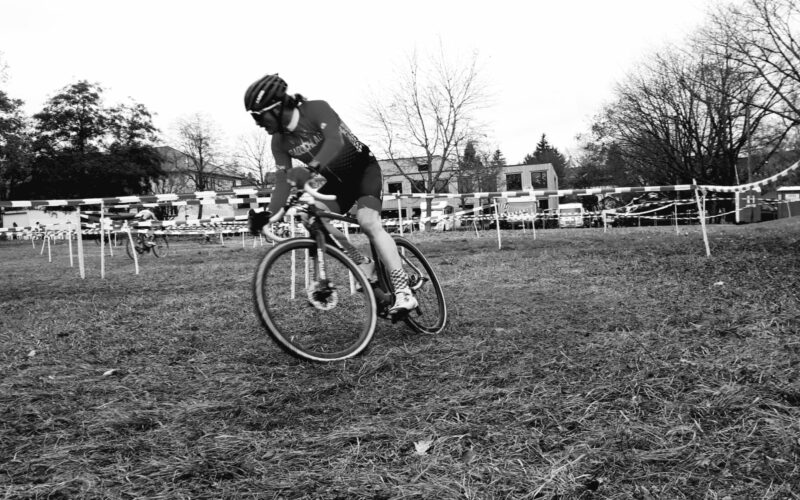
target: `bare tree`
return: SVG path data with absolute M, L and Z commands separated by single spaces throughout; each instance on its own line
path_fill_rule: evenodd
M 626 161 L 635 168 L 641 182 L 670 183 L 686 183 L 695 180 L 704 183 L 732 184 L 739 182 L 738 159 L 749 138 L 757 137 L 762 144 L 774 144 L 785 138 L 786 128 L 768 127 L 765 121 L 769 114 L 764 108 L 754 109 L 753 102 L 770 102 L 774 97 L 744 65 L 722 52 L 709 50 L 702 44 L 694 44 L 691 50 L 667 50 L 655 55 L 650 63 L 644 64 L 617 87 L 617 100 L 605 110 L 604 118 L 594 126 L 614 138 L 620 147 Z
M 420 65 L 416 53 L 409 57 L 407 64 L 386 102 L 381 102 L 374 98 L 370 105 L 370 115 L 379 131 L 385 155 L 392 161 L 400 173 L 426 193 L 430 193 L 448 181 L 453 172 L 447 165 L 457 163 L 457 150 L 464 147 L 468 138 L 476 136 L 473 114 L 483 102 L 484 93 L 480 83 L 476 55 L 466 64 L 450 63 L 441 48 L 439 53 L 430 59 L 428 65 Z M 411 168 L 398 159 L 409 158 L 422 158 L 427 168 L 422 170 Z M 427 215 L 430 220 L 431 204 L 427 204 Z
M 222 150 L 221 141 L 221 134 L 213 122 L 207 117 L 198 113 L 178 121 L 177 127 L 178 137 L 178 149 L 188 158 L 185 173 L 192 182 L 197 191 L 205 191 L 213 188 L 213 182 L 214 174 L 221 173 Z M 202 217 L 203 206 L 200 204 L 199 217 Z
M 726 40 L 730 42 L 726 47 L 731 57 L 753 71 L 778 96 L 777 105 L 771 104 L 768 109 L 795 125 L 800 123 L 800 42 L 796 30 L 800 16 L 800 8 L 796 0 L 745 0 L 744 6 L 732 5 L 721 8 L 713 17 L 713 25 L 716 30 L 725 34 Z
M 262 131 L 254 131 L 249 135 L 240 137 L 236 157 L 242 161 L 242 169 L 252 177 L 256 185 L 260 187 L 266 186 L 267 182 L 267 174 L 275 170 L 274 160 L 271 151 L 271 137 Z

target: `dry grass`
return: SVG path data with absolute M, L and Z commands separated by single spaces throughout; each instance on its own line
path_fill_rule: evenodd
M 799 498 L 800 494 L 800 225 L 799 219 L 749 226 L 711 226 L 712 258 L 706 258 L 698 228 L 636 228 L 616 230 L 558 230 L 506 233 L 501 251 L 492 232 L 413 236 L 440 272 L 451 307 L 451 326 L 440 336 L 416 336 L 401 324 L 382 323 L 369 352 L 354 361 L 316 366 L 291 359 L 269 343 L 251 310 L 250 277 L 262 248 L 181 244 L 168 259 L 143 258 L 140 277 L 122 253 L 108 259 L 107 279 L 99 280 L 97 248 L 88 247 L 86 281 L 69 264 L 65 244 L 53 246 L 54 263 L 28 243 L 0 242 L 0 498 L 560 498 Z

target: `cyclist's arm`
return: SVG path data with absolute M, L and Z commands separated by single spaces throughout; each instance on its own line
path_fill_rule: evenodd
M 338 116 L 326 101 L 316 101 L 305 105 L 310 108 L 307 115 L 310 120 L 320 128 L 323 136 L 323 142 L 318 154 L 307 164 L 313 169 L 327 166 L 340 152 L 345 145 L 345 141 L 341 131 L 341 121 Z
M 276 166 L 275 187 L 271 195 L 268 210 L 271 214 L 276 214 L 286 203 L 289 193 L 289 186 L 287 182 L 287 173 L 291 166 L 291 159 L 287 152 L 280 147 L 280 142 L 279 135 L 277 134 L 272 137 L 272 151 Z

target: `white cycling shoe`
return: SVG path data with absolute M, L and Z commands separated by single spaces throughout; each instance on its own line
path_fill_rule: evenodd
M 419 304 L 409 288 L 404 288 L 395 292 L 394 297 L 394 303 L 388 312 L 392 315 L 402 312 L 408 312 L 417 308 Z

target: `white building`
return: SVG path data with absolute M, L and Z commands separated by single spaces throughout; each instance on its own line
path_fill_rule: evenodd
M 395 193 L 407 194 L 426 193 L 425 188 L 430 180 L 435 181 L 435 193 L 464 194 L 472 193 L 461 187 L 459 181 L 460 172 L 451 161 L 445 161 L 437 180 L 437 174 L 440 170 L 441 157 L 434 157 L 432 179 L 429 179 L 430 166 L 424 157 L 389 159 L 379 160 L 383 175 L 383 192 L 384 196 L 383 219 L 398 218 L 398 207 L 402 209 L 404 219 L 420 216 L 425 207 L 425 201 L 419 198 L 400 198 L 399 202 L 391 195 Z M 492 190 L 498 192 L 506 191 L 539 190 L 556 191 L 558 187 L 558 179 L 551 163 L 532 165 L 509 165 L 501 167 Z M 535 202 L 537 211 L 558 207 L 558 196 L 552 195 L 539 197 L 534 200 L 529 197 L 499 198 L 496 202 L 511 211 L 530 209 Z M 434 208 L 445 213 L 472 208 L 479 202 L 472 196 L 462 198 L 444 198 L 434 201 Z M 486 205 L 491 202 L 483 197 L 479 203 Z

